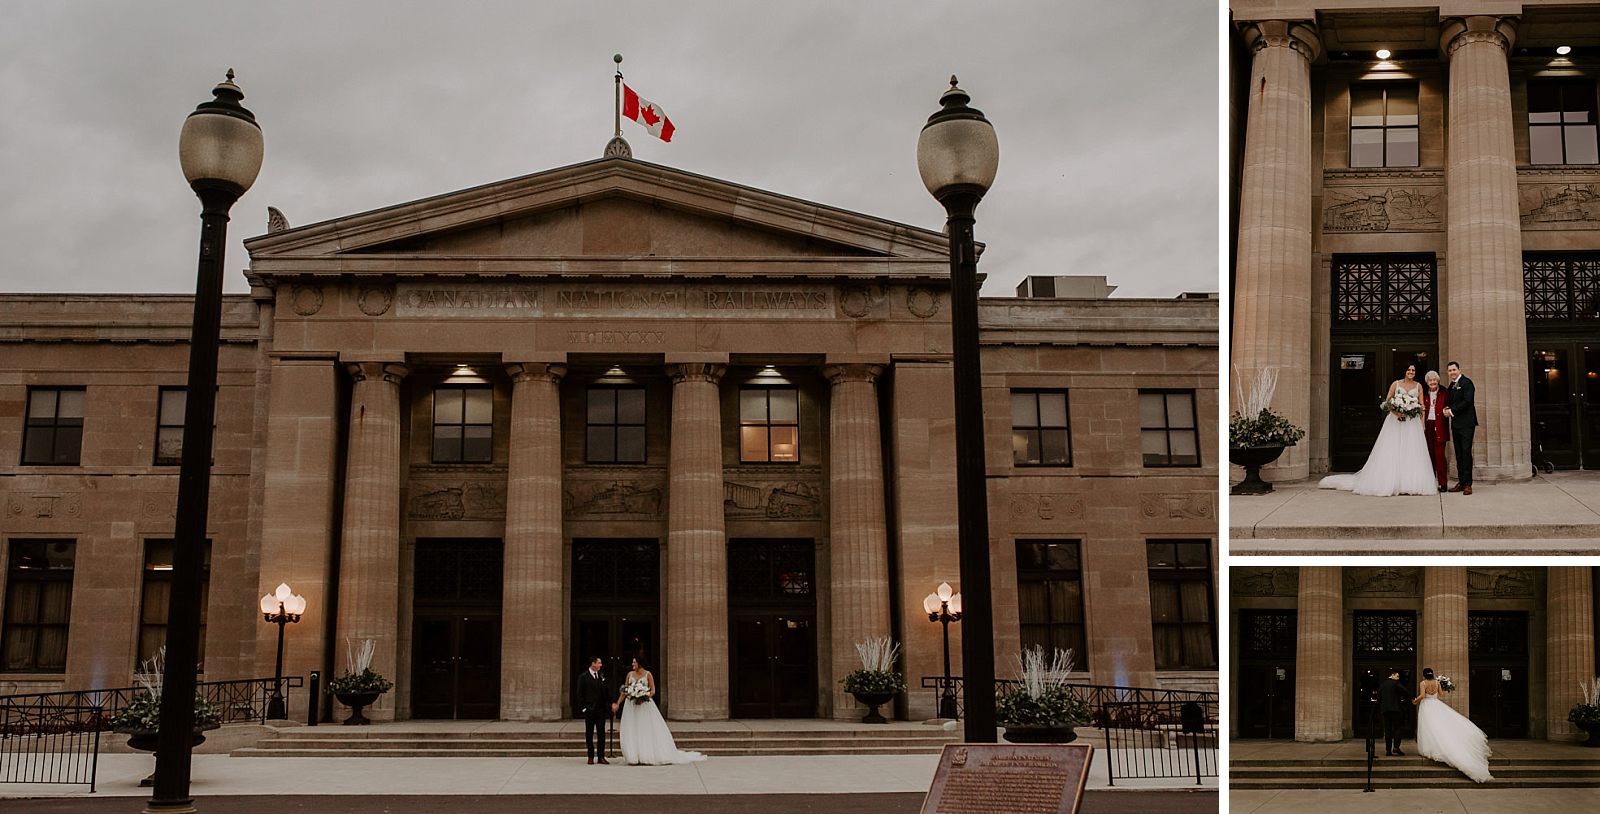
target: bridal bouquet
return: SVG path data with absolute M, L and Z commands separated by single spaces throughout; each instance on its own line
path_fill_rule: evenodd
M 1437 675 L 1436 679 L 1440 686 L 1441 691 L 1446 693 L 1455 691 L 1455 685 L 1448 676 L 1442 675 Z
M 636 681 L 627 683 L 624 689 L 624 695 L 631 701 L 636 704 L 641 704 L 650 698 L 648 683 L 641 681 Z
M 1397 390 L 1392 398 L 1380 402 L 1380 409 L 1395 415 L 1397 419 L 1402 421 L 1420 416 L 1422 412 L 1422 406 L 1417 396 L 1402 390 Z

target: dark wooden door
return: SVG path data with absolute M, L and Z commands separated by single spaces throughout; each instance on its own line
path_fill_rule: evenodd
M 1241 613 L 1239 630 L 1240 652 L 1237 710 L 1239 737 L 1247 738 L 1294 739 L 1296 626 L 1297 616 L 1294 610 L 1275 611 L 1247 611 Z
M 1375 738 L 1383 738 L 1381 713 L 1372 704 L 1368 692 L 1376 689 L 1392 668 L 1400 671 L 1400 684 L 1415 694 L 1418 672 L 1416 666 L 1416 615 L 1414 611 L 1356 611 L 1353 615 L 1353 642 L 1351 688 L 1352 727 L 1355 738 L 1365 738 L 1370 724 Z M 1401 729 L 1402 737 L 1414 737 L 1415 710 L 1406 709 Z
M 659 658 L 659 542 L 652 539 L 582 539 L 573 541 L 572 645 L 567 679 L 573 718 L 580 715 L 575 677 L 588 668 L 590 658 L 601 657 L 610 694 L 618 690 L 635 657 L 656 676 L 657 704 L 665 715 L 670 705 L 670 680 Z
M 817 654 L 814 582 L 815 544 L 809 540 L 736 540 L 729 543 L 730 641 L 729 667 L 731 715 L 742 718 L 814 717 L 818 693 L 816 665 Z
M 1466 688 L 1469 693 L 1469 718 L 1492 739 L 1523 738 L 1528 736 L 1529 701 L 1528 618 L 1526 613 L 1471 612 L 1469 616 L 1469 651 L 1470 671 Z
M 1444 363 L 1437 359 L 1436 343 L 1430 338 L 1406 337 L 1368 337 L 1358 341 L 1346 338 L 1335 342 L 1330 384 L 1330 467 L 1336 471 L 1357 471 L 1364 465 L 1381 428 L 1385 415 L 1378 406 L 1394 381 L 1403 377 L 1407 364 L 1417 364 L 1417 381 L 1425 387 L 1424 377 L 1430 369 L 1438 372 L 1442 380 L 1447 380 Z
M 1530 336 L 1530 406 L 1534 463 L 1540 465 L 1547 463 L 1557 469 L 1600 469 L 1600 344 L 1592 345 L 1583 340 L 1552 339 Z
M 411 713 L 413 718 L 497 719 L 499 711 L 501 648 L 501 600 L 503 585 L 503 549 L 499 539 L 418 539 L 414 559 Z

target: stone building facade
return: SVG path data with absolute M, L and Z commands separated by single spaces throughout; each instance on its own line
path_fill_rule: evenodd
M 1332 0 L 1304 5 L 1232 0 L 1232 97 L 1234 242 L 1232 364 L 1243 378 L 1269 368 L 1280 373 L 1273 406 L 1309 434 L 1265 472 L 1277 481 L 1360 467 L 1381 425 L 1376 404 L 1409 363 L 1444 374 L 1447 361 L 1458 360 L 1477 387 L 1476 478 L 1487 480 L 1529 478 L 1534 462 L 1562 468 L 1600 468 L 1600 155 L 1596 149 L 1597 80 L 1600 76 L 1600 13 L 1591 5 L 1535 0 L 1508 3 L 1462 0 L 1427 6 L 1378 0 Z
M 1238 566 L 1230 568 L 1230 735 L 1235 738 L 1277 738 L 1318 743 L 1365 735 L 1365 709 L 1359 698 L 1363 676 L 1399 669 L 1403 685 L 1414 689 L 1424 667 L 1452 678 L 1458 688 L 1444 699 L 1495 739 L 1582 740 L 1583 733 L 1567 721 L 1568 710 L 1581 701 L 1579 684 L 1600 674 L 1596 648 L 1600 567 L 1580 566 L 1541 567 L 1364 565 L 1340 567 Z
M 886 634 L 905 644 L 902 666 L 913 685 L 898 713 L 931 718 L 936 699 L 917 679 L 942 673 L 941 631 L 922 610 L 922 598 L 946 580 L 958 587 L 947 254 L 943 235 L 617 156 L 299 228 L 283 225 L 248 241 L 250 294 L 226 297 L 210 525 L 211 547 L 203 671 L 208 679 L 272 675 L 276 628 L 261 622 L 255 600 L 284 581 L 310 601 L 304 620 L 287 628 L 286 672 L 342 670 L 348 641 L 375 640 L 375 668 L 397 682 L 369 716 L 530 720 L 570 715 L 570 681 L 591 654 L 607 657 L 616 676 L 637 655 L 656 671 L 669 718 L 860 717 L 838 682 L 857 662 L 855 642 Z M 1082 679 L 1107 684 L 1216 689 L 1217 300 L 1155 300 L 1000 298 L 981 301 L 997 652 L 1002 671 L 1025 640 L 1075 647 Z M 7 601 L 29 610 L 5 617 L 0 692 L 122 685 L 162 635 L 162 539 L 171 535 L 177 468 L 161 462 L 163 428 L 179 422 L 190 301 L 174 295 L 0 296 L 0 502 Z M 961 624 L 951 627 L 952 669 L 959 675 Z

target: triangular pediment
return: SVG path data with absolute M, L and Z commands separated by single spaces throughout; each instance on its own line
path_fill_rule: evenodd
M 651 257 L 662 258 L 805 258 L 812 257 L 938 259 L 945 256 L 946 240 L 942 234 L 631 159 L 607 158 L 252 238 L 245 242 L 253 261 L 385 255 L 502 258 Z

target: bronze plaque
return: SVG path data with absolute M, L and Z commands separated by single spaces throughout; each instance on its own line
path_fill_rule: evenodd
M 1094 747 L 1088 744 L 947 744 L 944 749 L 929 792 L 921 809 L 922 814 L 1078 814 Z

